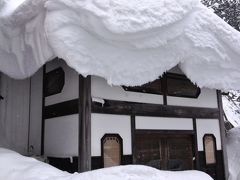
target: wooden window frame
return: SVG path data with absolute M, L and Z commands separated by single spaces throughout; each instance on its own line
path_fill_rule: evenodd
M 123 163 L 123 141 L 122 137 L 118 134 L 110 133 L 106 133 L 108 134 L 104 134 L 104 135 L 101 139 L 101 160 L 102 168 L 106 168 L 104 166 L 104 139 L 108 137 L 113 137 L 118 138 L 120 147 L 120 164 L 118 165 L 122 165 Z
M 203 144 L 204 154 L 205 164 L 207 167 L 212 166 L 214 166 L 214 168 L 217 164 L 217 152 L 216 137 L 215 138 L 214 134 L 204 134 L 203 139 Z M 214 153 L 215 163 L 209 163 L 209 164 L 207 163 L 206 154 L 205 139 L 206 137 L 210 137 L 209 136 L 213 138 Z

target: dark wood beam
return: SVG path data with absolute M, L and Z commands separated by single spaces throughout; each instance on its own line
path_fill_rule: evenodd
M 221 142 L 223 154 L 224 167 L 225 173 L 225 179 L 228 179 L 229 174 L 228 169 L 228 164 L 226 146 L 226 137 L 224 121 L 224 115 L 222 102 L 222 98 L 221 91 L 219 90 L 217 90 L 217 96 L 219 112 L 219 122 L 220 128 Z
M 101 106 L 96 103 L 92 103 L 92 112 L 95 113 L 114 114 L 131 115 L 133 114 L 137 116 L 149 116 L 164 117 L 195 118 L 207 119 L 208 118 L 219 118 L 219 110 L 216 108 L 204 108 L 194 107 L 172 106 L 152 104 L 141 103 L 129 102 L 110 100 L 105 100 L 105 102 L 104 106 Z
M 143 134 L 148 135 L 148 134 L 150 135 L 154 133 L 154 134 L 158 133 L 156 134 L 162 134 L 163 136 L 166 135 L 164 136 L 173 135 L 194 135 L 194 131 L 192 130 L 146 130 L 138 129 L 136 130 L 135 131 L 135 135 L 138 134 Z
M 79 78 L 79 146 L 78 144 L 79 149 L 78 166 L 78 170 L 79 172 L 83 172 L 91 170 L 91 78 L 89 75 L 86 79 L 80 75 Z
M 44 155 L 44 140 L 45 136 L 44 138 L 45 130 L 45 117 L 44 119 L 45 111 L 45 98 L 44 94 L 45 90 L 45 86 L 46 82 L 45 84 L 46 69 L 46 65 L 44 65 L 43 68 L 43 72 L 42 87 L 42 116 L 41 131 L 41 155 Z
M 135 132 L 136 128 L 135 115 L 131 115 L 131 133 L 132 147 L 132 160 L 133 164 L 136 164 L 136 155 L 135 146 L 136 148 L 135 143 Z
M 197 131 L 196 118 L 193 118 L 193 123 L 194 137 L 194 146 L 195 160 L 195 168 L 196 170 L 200 170 L 199 157 L 198 150 L 198 146 Z
M 45 107 L 44 114 L 44 119 L 46 119 L 58 117 L 70 115 L 74 114 L 78 114 L 79 110 L 79 105 L 78 107 L 79 101 L 79 99 L 73 99 L 75 100 L 71 100 L 55 104 L 51 105 Z

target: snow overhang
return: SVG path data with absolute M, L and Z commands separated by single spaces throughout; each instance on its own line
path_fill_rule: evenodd
M 68 65 L 84 76 L 95 75 L 106 78 L 109 84 L 120 85 L 139 85 L 154 80 L 170 69 L 178 64 L 184 73 L 198 86 L 224 90 L 233 89 L 240 89 L 240 32 L 235 30 L 197 0 L 111 0 L 87 0 L 83 1 L 67 0 L 26 0 L 20 6 L 9 13 L 1 13 L 10 1 L 0 0 L 0 36 L 0 71 L 14 78 L 19 79 L 29 77 L 44 64 L 56 56 L 65 60 Z

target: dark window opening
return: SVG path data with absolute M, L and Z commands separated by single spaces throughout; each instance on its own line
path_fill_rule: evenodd
M 123 150 L 122 139 L 119 134 L 106 134 L 102 137 L 101 141 L 102 157 L 103 167 L 109 167 L 121 165 L 122 163 Z
M 129 87 L 123 86 L 124 90 L 128 91 L 137 92 L 145 93 L 156 94 L 163 94 L 162 90 L 161 79 L 158 79 L 152 82 L 150 82 L 141 86 L 134 86 L 130 87 L 129 85 Z
M 169 73 L 168 73 L 162 78 L 160 78 L 152 82 L 139 86 L 129 87 L 123 86 L 124 90 L 128 91 L 144 93 L 157 94 L 161 94 L 159 95 L 165 94 L 169 96 L 182 97 L 193 98 L 197 98 L 200 94 L 200 88 L 198 87 L 194 84 L 184 75 Z
M 167 76 L 167 95 L 172 96 L 183 97 L 196 98 L 199 96 L 200 92 L 200 88 L 193 84 L 186 76 L 182 75 L 175 74 L 169 73 L 165 76 Z
M 45 86 L 44 93 L 45 97 L 60 93 L 61 93 L 62 90 L 64 86 L 65 80 L 65 75 L 64 71 L 61 67 L 59 68 L 58 68 L 45 74 L 45 81 L 44 88 Z

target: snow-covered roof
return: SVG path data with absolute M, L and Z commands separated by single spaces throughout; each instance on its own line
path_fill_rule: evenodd
M 82 1 L 70 0 L 19 0 L 18 5 L 11 5 L 12 0 L 0 0 L 0 71 L 14 78 L 24 78 L 30 76 L 47 61 L 56 56 L 64 59 L 68 65 L 83 75 L 96 75 L 106 78 L 110 84 L 121 85 L 139 85 L 151 81 L 178 64 L 182 70 L 190 79 L 201 87 L 224 89 L 240 89 L 240 34 L 197 0 L 86 0 Z

